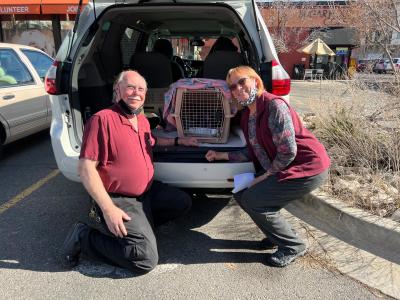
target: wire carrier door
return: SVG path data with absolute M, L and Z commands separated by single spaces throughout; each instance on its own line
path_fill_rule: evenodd
M 230 125 L 230 121 L 232 117 L 229 101 L 225 99 L 222 92 L 217 89 L 205 89 L 195 90 L 178 88 L 176 93 L 175 110 L 175 114 L 177 129 L 179 137 L 187 137 L 189 136 L 196 137 L 199 141 L 211 143 L 226 143 L 229 135 Z

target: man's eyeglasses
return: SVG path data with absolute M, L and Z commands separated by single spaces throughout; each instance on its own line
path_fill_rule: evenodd
M 246 83 L 247 79 L 250 79 L 247 77 L 242 77 L 244 78 L 240 78 L 237 82 L 230 85 L 229 88 L 232 91 L 236 90 L 239 85 L 243 88 L 243 87 Z
M 146 88 L 141 86 L 130 85 L 126 85 L 126 89 L 133 91 L 133 90 L 137 91 L 141 93 L 144 93 L 146 90 Z

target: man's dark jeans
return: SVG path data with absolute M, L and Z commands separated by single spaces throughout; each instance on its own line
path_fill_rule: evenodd
M 288 222 L 281 216 L 280 211 L 282 208 L 292 201 L 300 199 L 307 194 L 321 185 L 327 177 L 328 170 L 320 174 L 309 177 L 280 181 L 279 182 L 276 176 L 270 176 L 266 179 L 248 189 L 238 193 L 234 194 L 234 198 L 242 208 L 246 211 L 256 224 L 270 240 L 274 244 L 278 246 L 278 249 L 285 250 L 289 249 L 298 252 L 305 250 L 306 246 L 298 237 Z
M 128 235 L 123 238 L 117 238 L 110 233 L 104 221 L 102 222 L 108 234 L 104 234 L 98 230 L 92 228 L 83 234 L 81 241 L 81 249 L 83 254 L 95 259 L 124 268 L 141 273 L 150 271 L 158 264 L 158 255 L 156 239 L 153 230 L 153 226 L 157 226 L 174 219 L 188 212 L 191 206 L 191 199 L 189 195 L 175 188 L 157 181 L 154 181 L 149 191 L 137 198 L 128 197 L 117 195 L 110 195 L 114 203 L 131 217 L 130 221 L 124 222 Z M 97 210 L 101 213 L 101 209 Z

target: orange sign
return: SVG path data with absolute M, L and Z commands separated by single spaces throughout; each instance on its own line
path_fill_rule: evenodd
M 78 10 L 78 6 L 79 0 L 0 0 L 0 15 L 10 15 L 33 14 L 76 14 Z M 89 0 L 82 0 L 82 8 L 87 4 Z
M 40 14 L 40 5 L 0 5 L 0 14 Z
M 76 14 L 78 10 L 78 8 L 79 0 L 42 0 L 42 14 Z M 82 7 L 88 3 L 88 0 L 83 0 L 82 3 Z
M 22 0 L 24 1 L 18 0 L 1 0 L 0 3 L 0 14 L 6 15 L 17 14 L 40 14 L 40 6 L 41 0 Z

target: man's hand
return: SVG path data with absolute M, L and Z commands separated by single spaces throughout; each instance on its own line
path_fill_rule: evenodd
M 128 221 L 132 219 L 121 209 L 114 205 L 109 208 L 103 211 L 103 215 L 107 225 L 108 229 L 116 236 L 120 238 L 121 238 L 127 235 L 127 231 L 125 225 L 124 226 L 124 221 Z
M 178 141 L 179 145 L 190 146 L 192 146 L 197 147 L 198 145 L 198 140 L 194 137 L 181 137 L 183 138 L 179 138 Z
M 101 209 L 108 228 L 114 235 L 121 238 L 127 235 L 127 232 L 124 224 L 124 220 L 128 222 L 131 218 L 122 210 L 115 205 L 112 200 L 109 196 L 105 189 L 98 172 L 96 168 L 98 161 L 94 161 L 87 159 L 80 159 L 79 161 L 78 168 L 79 174 L 84 185 L 87 190 L 93 199 L 94 199 Z
M 229 157 L 227 152 L 218 152 L 213 150 L 209 150 L 206 154 L 205 157 L 209 162 L 217 160 L 229 160 Z

